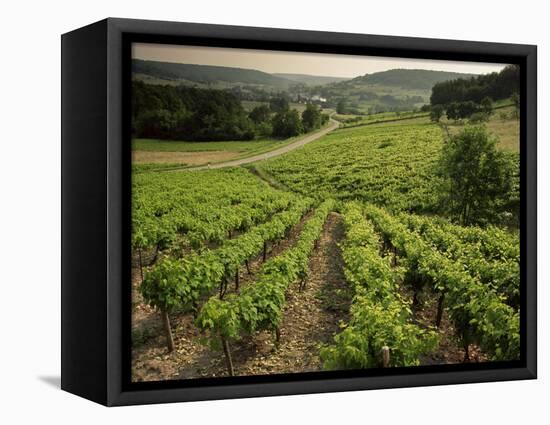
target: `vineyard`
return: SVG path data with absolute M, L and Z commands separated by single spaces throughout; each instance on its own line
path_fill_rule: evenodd
M 293 191 L 303 194 L 310 194 L 312 186 L 316 188 L 315 195 L 320 198 L 331 197 L 343 200 L 360 199 L 395 210 L 422 211 L 429 211 L 437 201 L 434 188 L 437 184 L 437 178 L 433 170 L 434 162 L 440 153 L 442 145 L 442 135 L 440 127 L 427 123 L 408 125 L 392 123 L 336 131 L 320 140 L 290 154 L 259 165 L 264 170 Z
M 292 152 L 242 168 L 192 171 L 142 171 L 133 175 L 132 227 L 132 307 L 133 379 L 139 381 L 384 367 L 396 367 L 519 359 L 519 321 L 520 310 L 519 237 L 517 230 L 491 225 L 485 227 L 461 226 L 437 214 L 439 176 L 433 169 L 444 145 L 442 128 L 427 121 L 405 120 L 337 130 Z

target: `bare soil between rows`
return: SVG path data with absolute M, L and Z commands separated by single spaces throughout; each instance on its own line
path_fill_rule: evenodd
M 310 270 L 305 289 L 300 292 L 298 283 L 291 286 L 288 290 L 283 322 L 280 329 L 281 336 L 279 344 L 275 345 L 275 336 L 268 332 L 261 332 L 237 342 L 230 346 L 236 375 L 261 375 L 318 371 L 322 369 L 319 353 L 320 345 L 332 342 L 333 335 L 339 331 L 341 321 L 346 322 L 352 294 L 344 279 L 341 255 L 338 244 L 343 238 L 344 234 L 341 217 L 332 212 L 327 219 L 318 246 L 310 258 Z M 201 342 L 201 334 L 194 324 L 192 314 L 172 315 L 171 319 L 175 345 L 175 350 L 169 353 L 165 345 L 165 340 L 159 313 L 144 304 L 138 289 L 140 281 L 139 267 L 133 270 L 133 304 L 132 327 L 133 338 L 132 381 L 151 381 L 228 376 L 223 352 L 213 350 Z M 288 238 L 270 247 L 269 258 L 277 255 L 294 245 L 303 225 L 310 215 L 306 215 L 302 221 L 292 229 Z M 244 266 L 240 271 L 240 287 L 253 283 L 261 268 L 262 262 L 261 256 L 250 263 L 251 275 Z M 231 284 L 229 292 L 236 290 Z

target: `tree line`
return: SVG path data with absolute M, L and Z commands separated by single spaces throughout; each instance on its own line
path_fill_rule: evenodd
M 292 137 L 319 128 L 328 121 L 328 115 L 322 113 L 316 105 L 308 104 L 301 115 L 289 106 L 288 100 L 283 97 L 270 98 L 269 105 L 256 106 L 249 114 L 243 107 L 239 99 L 229 91 L 180 86 L 158 85 L 151 85 L 134 80 L 132 94 L 132 132 L 134 137 L 176 140 L 210 141 L 233 140 L 251 140 L 257 137 L 278 137 L 283 138 Z
M 510 98 L 514 93 L 519 93 L 520 76 L 519 67 L 516 65 L 508 65 L 502 71 L 473 77 L 467 79 L 461 78 L 437 83 L 433 86 L 430 101 L 431 105 L 447 105 L 453 102 L 465 102 L 470 101 L 478 104 L 485 98 L 491 98 L 493 101 Z
M 432 88 L 431 104 L 424 107 L 429 110 L 432 121 L 438 122 L 445 113 L 449 120 L 459 120 L 467 118 L 475 122 L 486 121 L 493 112 L 493 101 L 510 98 L 516 107 L 516 117 L 519 113 L 519 67 L 515 65 L 508 65 L 501 72 L 481 75 L 467 79 L 457 79 L 438 83 Z
M 439 122 L 443 115 L 446 114 L 447 118 L 455 121 L 467 118 L 474 122 L 480 122 L 487 121 L 493 112 L 493 101 L 488 97 L 484 97 L 480 103 L 477 103 L 472 101 L 452 102 L 444 106 L 444 105 L 437 104 L 429 107 L 430 117 L 432 121 Z

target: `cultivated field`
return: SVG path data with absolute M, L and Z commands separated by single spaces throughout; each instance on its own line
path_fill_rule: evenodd
M 519 353 L 519 243 L 517 233 L 500 227 L 460 226 L 434 214 L 438 206 L 437 189 L 440 182 L 434 166 L 444 147 L 445 134 L 442 128 L 422 117 L 337 130 L 285 155 L 248 166 L 218 170 L 161 172 L 144 169 L 133 177 L 133 306 L 132 311 L 133 379 L 138 381 L 383 367 L 408 366 L 518 359 Z M 207 149 L 195 143 L 136 141 L 137 151 L 159 154 L 169 147 L 185 154 L 223 151 L 242 154 L 237 145 L 256 142 L 208 142 Z M 499 124 L 498 111 L 488 124 L 507 133 L 508 119 Z
M 336 65 L 337 56 L 332 56 L 331 65 L 323 67 L 306 52 L 277 53 L 271 61 L 253 51 L 217 53 L 208 47 L 170 46 L 179 53 L 165 63 L 136 44 L 132 66 L 131 130 L 132 134 L 132 381 L 154 381 L 441 365 L 457 365 L 444 370 L 464 370 L 461 364 L 520 360 L 520 172 L 519 162 L 520 68 L 515 65 L 485 64 L 483 74 L 466 74 L 457 64 L 438 62 L 428 68 L 424 62 L 394 58 L 380 70 L 380 58 L 355 55 Z M 194 63 L 199 48 L 210 64 Z

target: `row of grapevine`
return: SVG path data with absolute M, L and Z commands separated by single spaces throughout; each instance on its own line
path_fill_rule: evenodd
M 234 230 L 244 231 L 253 225 L 267 220 L 272 214 L 285 209 L 298 198 L 294 195 L 278 191 L 254 179 L 248 172 L 240 170 L 215 174 L 207 172 L 201 173 L 151 173 L 135 176 L 132 212 L 132 246 L 136 249 L 145 249 L 157 246 L 164 248 L 184 233 L 187 244 L 195 249 L 207 242 L 222 243 Z
M 396 247 L 400 254 L 407 258 L 408 266 L 424 278 L 433 283 L 435 289 L 444 295 L 448 313 L 463 340 L 466 350 L 470 341 L 476 341 L 485 352 L 491 356 L 493 360 L 513 360 L 519 358 L 520 335 L 519 330 L 519 312 L 504 303 L 502 297 L 495 293 L 489 286 L 484 284 L 465 270 L 463 265 L 451 259 L 428 243 L 418 234 L 411 231 L 401 221 L 379 208 L 370 205 L 364 207 L 367 217 L 372 220 L 379 231 Z
M 471 230 L 447 223 L 442 220 L 406 214 L 401 214 L 400 219 L 412 230 L 416 231 L 426 240 L 433 245 L 440 251 L 445 253 L 452 259 L 464 265 L 464 267 L 472 276 L 477 277 L 484 283 L 506 298 L 506 303 L 516 309 L 519 309 L 520 285 L 520 275 L 519 254 L 515 256 L 508 247 L 519 247 L 519 242 L 506 244 L 506 238 L 499 239 L 500 249 L 496 248 L 496 242 L 491 245 L 493 256 L 488 252 L 489 248 L 485 242 L 491 238 L 483 237 L 485 230 L 472 228 L 479 237 L 475 239 L 462 238 L 458 235 L 467 233 L 472 234 Z M 489 231 L 494 233 L 497 229 Z
M 307 276 L 309 255 L 321 233 L 327 216 L 335 204 L 332 200 L 324 201 L 316 210 L 314 214 L 305 224 L 295 245 L 280 255 L 271 259 L 264 264 L 260 275 L 256 282 L 247 286 L 238 294 L 232 294 L 223 299 L 211 297 L 201 310 L 196 322 L 199 328 L 208 333 L 211 348 L 219 348 L 220 342 L 225 353 L 228 364 L 228 371 L 230 375 L 234 374 L 228 342 L 240 339 L 243 334 L 250 334 L 262 330 L 271 330 L 276 332 L 278 339 L 278 329 L 282 319 L 283 310 L 285 305 L 285 293 L 290 284 L 297 281 L 303 281 Z
M 346 201 L 356 199 L 377 204 L 393 210 L 422 211 L 433 209 L 439 202 L 438 193 L 435 189 L 440 179 L 433 171 L 433 167 L 441 151 L 443 139 L 440 127 L 432 124 L 421 124 L 404 121 L 407 125 L 369 126 L 341 130 L 329 134 L 317 142 L 309 144 L 285 155 L 262 162 L 260 167 L 294 192 L 309 195 L 313 186 L 320 197 L 331 197 Z
M 161 311 L 165 322 L 169 350 L 173 348 L 173 344 L 167 314 L 177 309 L 197 311 L 199 300 L 220 286 L 220 298 L 227 288 L 227 281 L 230 276 L 238 276 L 239 268 L 249 260 L 266 250 L 266 243 L 283 238 L 287 230 L 297 223 L 312 206 L 312 201 L 307 198 L 297 202 L 288 210 L 274 215 L 270 221 L 254 227 L 247 232 L 234 239 L 226 240 L 220 248 L 213 250 L 205 249 L 199 253 L 195 252 L 181 259 L 169 257 L 162 258 L 146 273 L 140 289 L 144 299 L 147 303 Z
M 438 336 L 433 330 L 425 329 L 411 322 L 411 312 L 409 303 L 400 296 L 397 286 L 401 279 L 403 270 L 391 267 L 390 257 L 381 257 L 379 253 L 380 241 L 372 225 L 364 218 L 361 206 L 355 203 L 349 203 L 344 206 L 343 215 L 346 234 L 346 239 L 342 246 L 342 253 L 345 266 L 344 270 L 346 279 L 353 287 L 355 295 L 350 310 L 351 318 L 345 329 L 334 337 L 334 343 L 321 349 L 321 358 L 326 369 L 348 369 L 371 368 L 381 366 L 411 366 L 419 364 L 419 356 L 435 349 L 438 343 Z M 385 346 L 390 352 L 389 360 L 386 365 L 381 354 Z

